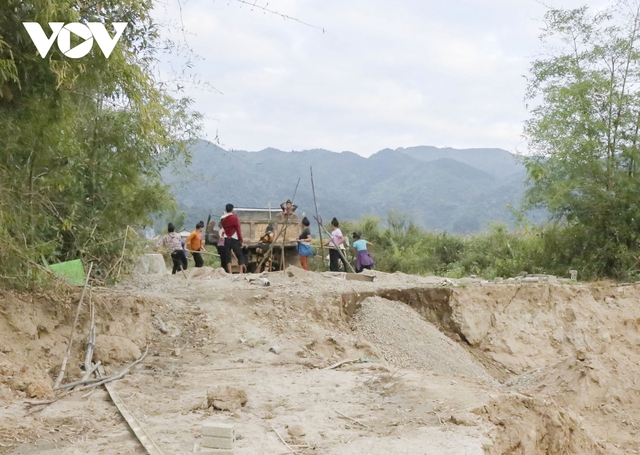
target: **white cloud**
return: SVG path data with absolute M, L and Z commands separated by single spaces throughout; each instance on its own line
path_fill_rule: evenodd
M 539 47 L 537 37 L 543 8 L 536 0 L 450 0 L 446 2 L 426 2 L 422 0 L 353 0 L 346 2 L 329 2 L 321 0 L 271 0 L 267 7 L 326 29 L 326 33 L 230 0 L 182 0 L 182 20 L 187 32 L 187 43 L 206 60 L 196 62 L 192 72 L 225 94 L 221 95 L 189 86 L 187 94 L 196 100 L 195 107 L 205 115 L 205 128 L 210 139 L 218 133 L 225 146 L 236 149 L 259 150 L 269 146 L 287 150 L 321 147 L 337 151 L 348 150 L 368 156 L 385 147 L 428 145 L 460 147 L 501 147 L 513 151 L 523 147 L 521 137 L 522 122 L 527 116 L 524 104 L 525 74 L 531 59 Z M 180 12 L 175 0 L 159 8 L 159 15 L 179 23 Z M 583 4 L 578 0 L 550 1 L 555 6 L 575 7 Z M 593 1 L 595 7 L 603 1 Z

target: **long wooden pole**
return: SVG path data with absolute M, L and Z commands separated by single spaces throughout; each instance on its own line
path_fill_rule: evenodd
M 83 301 L 88 285 L 93 265 L 93 262 L 91 262 L 86 276 L 85 282 L 80 299 L 78 304 L 76 313 L 74 321 L 72 325 L 67 348 L 58 377 L 54 385 L 53 389 L 56 390 L 60 385 L 65 375 L 67 363 L 71 353 L 73 341 L 76 325 L 77 325 L 82 306 Z
M 313 197 L 314 201 L 315 213 L 316 213 L 315 217 L 318 222 L 319 236 L 321 252 L 322 259 L 321 263 L 324 267 L 324 247 L 322 237 L 322 233 L 320 217 L 318 212 L 314 181 L 313 175 L 312 166 L 310 166 L 310 172 L 312 188 Z
M 289 224 L 289 220 L 286 216 L 285 218 L 285 222 L 286 222 L 283 235 L 282 242 L 281 265 L 281 270 L 284 270 L 286 268 L 285 259 L 285 247 L 286 231 Z M 299 178 L 296 185 L 293 196 L 291 200 L 293 206 L 293 202 L 297 193 L 297 191 L 301 178 L 300 176 Z

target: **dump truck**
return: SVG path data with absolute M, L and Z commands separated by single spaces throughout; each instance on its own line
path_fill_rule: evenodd
M 299 258 L 297 252 L 297 239 L 300 234 L 300 221 L 296 214 L 285 216 L 280 209 L 236 207 L 233 212 L 239 217 L 243 239 L 243 251 L 248 272 L 253 273 L 255 272 L 281 270 L 292 264 L 299 265 Z M 205 236 L 205 244 L 210 245 L 216 245 L 219 239 L 220 217 L 210 214 L 207 221 Z M 275 237 L 271 251 L 268 255 L 263 263 L 264 251 L 258 247 L 260 240 L 270 224 L 274 227 Z M 232 254 L 232 272 L 237 273 L 239 269 L 237 259 Z M 258 270 L 262 261 L 262 269 Z

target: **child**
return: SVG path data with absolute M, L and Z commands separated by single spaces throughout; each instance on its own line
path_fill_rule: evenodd
M 357 232 L 353 232 L 352 236 L 354 240 L 353 247 L 356 251 L 356 268 L 355 266 L 356 273 L 361 273 L 365 269 L 372 269 L 375 265 L 375 263 L 367 250 L 367 246 L 371 246 L 373 244 L 361 238 L 361 235 Z
M 204 247 L 202 233 L 204 227 L 204 223 L 205 222 L 201 221 L 197 223 L 195 231 L 192 232 L 185 242 L 187 250 L 191 251 L 195 262 L 195 267 L 199 268 L 203 266 L 204 262 L 202 256 L 198 251 L 206 251 Z

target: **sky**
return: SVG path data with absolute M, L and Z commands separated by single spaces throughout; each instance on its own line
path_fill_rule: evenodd
M 526 153 L 526 144 L 522 137 L 522 125 L 528 114 L 525 101 L 526 76 L 531 62 L 542 50 L 539 38 L 545 7 L 537 0 L 337 0 L 260 0 L 256 4 L 298 20 L 305 24 L 247 5 L 238 0 L 156 0 L 156 16 L 165 25 L 162 34 L 189 48 L 192 54 L 162 56 L 162 71 L 184 71 L 183 93 L 194 100 L 194 108 L 203 114 L 203 138 L 218 142 L 226 149 L 256 151 L 271 147 L 286 151 L 322 148 L 338 152 L 351 151 L 366 157 L 382 149 L 425 145 L 460 148 L 497 147 L 516 153 Z M 545 4 L 555 7 L 602 7 L 606 2 L 593 0 L 545 0 Z

